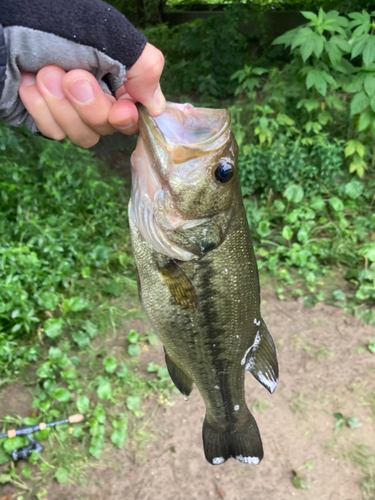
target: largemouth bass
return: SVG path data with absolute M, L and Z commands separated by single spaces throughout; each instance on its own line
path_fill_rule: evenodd
M 140 297 L 155 333 L 164 345 L 167 368 L 174 383 L 183 395 L 188 396 L 196 385 L 206 405 L 206 415 L 203 426 L 203 445 L 207 461 L 215 465 L 223 463 L 230 457 L 247 464 L 258 464 L 263 457 L 262 443 L 256 422 L 246 405 L 244 387 L 245 370 L 249 371 L 272 394 L 278 384 L 278 367 L 274 343 L 261 316 L 259 278 L 239 182 L 237 154 L 238 148 L 230 126 L 230 114 L 225 110 L 196 108 L 188 104 L 168 103 L 165 112 L 157 118 L 151 118 L 145 107 L 139 106 L 139 122 L 140 134 L 136 149 L 132 156 L 132 193 L 129 208 L 130 229 L 137 272 Z

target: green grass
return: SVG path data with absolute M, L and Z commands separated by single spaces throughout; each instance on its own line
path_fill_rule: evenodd
M 20 407 L 21 414 L 2 415 L 0 427 L 3 431 L 61 419 L 78 412 L 85 414 L 83 423 L 41 431 L 36 436 L 46 448 L 42 454 L 34 453 L 29 462 L 13 468 L 10 461 L 12 451 L 27 445 L 26 438 L 0 439 L 0 483 L 11 483 L 27 498 L 44 498 L 49 484 L 54 479 L 61 483 L 82 481 L 87 466 L 99 459 L 106 448 L 123 446 L 133 442 L 143 443 L 149 438 L 144 422 L 148 419 L 143 408 L 143 400 L 159 394 L 156 404 L 167 403 L 173 389 L 166 368 L 150 364 L 147 374 L 141 375 L 138 369 L 138 358 L 143 349 L 154 346 L 157 338 L 149 332 L 142 334 L 126 328 L 126 321 L 145 318 L 138 301 L 134 264 L 131 252 L 127 215 L 128 190 L 122 181 L 100 175 L 100 166 L 91 153 L 80 149 L 67 142 L 58 143 L 37 139 L 27 132 L 17 132 L 0 124 L 0 370 L 2 389 L 16 382 L 18 391 L 32 394 L 32 407 Z M 3 408 L 7 407 L 5 392 L 0 400 Z

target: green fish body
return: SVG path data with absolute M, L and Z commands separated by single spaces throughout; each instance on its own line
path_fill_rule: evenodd
M 203 426 L 203 442 L 206 459 L 216 466 L 231 457 L 247 464 L 258 464 L 264 455 L 257 425 L 246 404 L 244 388 L 245 370 L 250 371 L 272 394 L 278 383 L 278 368 L 274 343 L 260 314 L 260 295 L 258 271 L 242 199 L 238 173 L 237 146 L 230 128 L 230 116 L 225 110 L 198 109 L 191 106 L 168 103 L 165 113 L 159 118 L 151 118 L 144 108 L 140 108 L 140 138 L 132 158 L 133 183 L 129 214 L 132 243 L 137 270 L 140 297 L 155 333 L 164 345 L 166 362 L 171 378 L 182 394 L 188 397 L 195 383 L 206 405 L 206 415 Z

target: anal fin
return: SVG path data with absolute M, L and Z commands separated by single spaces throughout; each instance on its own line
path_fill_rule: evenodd
M 164 348 L 165 354 L 165 358 L 168 371 L 171 378 L 177 389 L 185 396 L 189 396 L 193 388 L 193 381 L 186 375 L 184 371 L 175 364 L 171 359 Z
M 255 378 L 272 394 L 277 387 L 279 374 L 278 365 L 275 346 L 272 338 L 262 318 L 261 318 L 255 342 L 250 352 L 250 355 L 246 363 L 246 370 L 250 371 Z

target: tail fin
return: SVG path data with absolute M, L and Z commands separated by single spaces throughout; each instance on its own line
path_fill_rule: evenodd
M 263 448 L 258 428 L 255 420 L 248 409 L 244 423 L 242 419 L 241 425 L 235 426 L 233 430 L 225 430 L 212 426 L 208 421 L 206 416 L 203 425 L 203 443 L 206 460 L 213 465 L 218 465 L 224 463 L 228 458 L 232 457 L 243 463 L 255 465 L 259 464 L 263 457 Z

